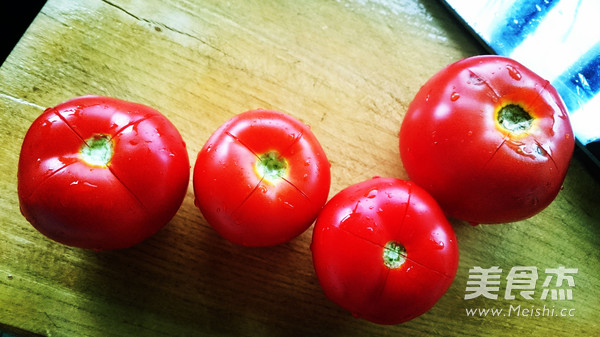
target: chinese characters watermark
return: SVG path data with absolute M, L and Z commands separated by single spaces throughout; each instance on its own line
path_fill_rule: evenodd
M 493 266 L 489 268 L 484 268 L 477 266 L 469 269 L 469 277 L 465 291 L 464 299 L 469 300 L 482 296 L 486 298 L 495 300 L 498 299 L 503 270 L 498 266 Z M 544 280 L 542 284 L 542 290 L 541 294 L 538 298 L 545 301 L 549 297 L 553 300 L 573 300 L 573 289 L 575 286 L 574 277 L 578 272 L 578 268 L 567 268 L 561 266 L 557 268 L 546 268 L 544 271 Z M 536 287 L 539 276 L 537 267 L 533 266 L 514 266 L 510 270 L 504 280 L 506 280 L 506 285 L 504 293 L 504 299 L 509 300 L 513 300 L 518 296 L 527 300 L 532 300 L 536 294 Z
M 540 270 L 534 266 L 515 266 L 506 271 L 497 266 L 486 268 L 476 266 L 470 269 L 466 285 L 464 299 L 469 300 L 481 297 L 496 301 L 500 296 L 507 300 L 511 301 L 518 298 L 526 300 L 559 301 L 565 304 L 574 299 L 573 290 L 575 286 L 575 278 L 579 271 L 578 268 L 567 268 L 562 266 Z M 509 307 L 465 308 L 467 316 L 478 317 L 509 317 L 513 316 L 528 317 L 571 317 L 575 315 L 575 309 L 567 305 L 554 306 L 532 301 L 530 307 L 523 304 L 510 304 Z M 541 293 L 537 287 L 541 283 Z M 501 292 L 501 285 L 505 286 Z

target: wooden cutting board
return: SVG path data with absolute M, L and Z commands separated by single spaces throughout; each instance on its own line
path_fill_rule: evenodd
M 420 86 L 439 69 L 459 59 L 484 52 L 438 1 L 398 0 L 277 1 L 103 0 L 49 0 L 0 69 L 0 328 L 17 333 L 53 336 L 285 336 L 518 335 L 599 335 L 600 286 L 600 186 L 575 156 L 560 195 L 546 210 L 528 220 L 512 224 L 474 227 L 453 220 L 461 252 L 459 270 L 451 289 L 427 314 L 399 326 L 381 326 L 354 318 L 325 297 L 314 274 L 309 247 L 312 228 L 293 241 L 276 247 L 255 249 L 232 245 L 214 233 L 194 205 L 191 184 L 179 213 L 164 229 L 142 244 L 123 251 L 95 252 L 66 247 L 48 240 L 32 228 L 20 214 L 16 189 L 17 162 L 21 143 L 30 123 L 46 108 L 78 95 L 93 94 L 112 96 L 149 105 L 164 113 L 180 130 L 192 160 L 214 130 L 233 115 L 254 108 L 276 109 L 290 114 L 309 124 L 322 144 L 332 164 L 331 196 L 345 187 L 374 176 L 407 177 L 399 157 L 397 134 L 408 105 Z M 497 266 L 501 271 L 496 300 L 481 296 L 468 300 L 468 280 L 475 281 L 475 267 L 487 269 Z M 532 301 L 521 297 L 518 290 L 508 290 L 516 299 L 506 299 L 510 276 L 521 267 L 535 268 L 538 277 Z M 561 267 L 571 271 L 560 286 L 555 278 L 545 286 L 545 280 Z M 571 293 L 571 299 L 551 299 L 551 291 Z

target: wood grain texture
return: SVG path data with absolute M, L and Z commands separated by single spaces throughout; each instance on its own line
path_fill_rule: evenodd
M 311 229 L 289 243 L 272 248 L 250 249 L 230 244 L 213 232 L 194 205 L 191 184 L 179 213 L 162 231 L 132 249 L 100 253 L 70 248 L 51 242 L 33 229 L 19 213 L 16 186 L 18 152 L 28 126 L 45 108 L 82 94 L 112 96 L 149 105 L 163 112 L 177 127 L 186 141 L 192 163 L 203 144 L 219 125 L 237 113 L 256 108 L 276 109 L 290 114 L 310 125 L 322 144 L 332 164 L 332 195 L 349 185 L 377 175 L 407 178 L 398 154 L 397 135 L 405 110 L 422 83 L 442 67 L 464 57 L 484 52 L 438 2 L 413 0 L 323 1 L 49 0 L 0 70 L 0 328 L 51 336 L 183 336 L 206 335 L 237 336 L 307 336 L 496 335 L 515 334 L 567 336 L 600 334 L 597 318 L 600 304 L 600 184 L 574 159 L 560 195 L 547 209 L 529 220 L 507 225 L 473 227 L 453 220 L 461 251 L 458 275 L 448 293 L 427 314 L 399 326 L 380 326 L 355 318 L 324 297 L 314 273 L 310 253 Z M 505 279 L 500 287 L 499 300 L 480 298 L 464 300 L 469 268 L 501 266 L 504 279 L 512 266 L 535 266 L 540 273 L 535 300 L 504 300 Z M 488 307 L 507 308 L 519 304 L 525 307 L 544 305 L 575 309 L 573 317 L 466 317 L 465 308 Z M 560 267 L 578 268 L 572 301 L 539 300 L 544 269 Z

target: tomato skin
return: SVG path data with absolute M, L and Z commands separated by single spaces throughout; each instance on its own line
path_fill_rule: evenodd
M 356 316 L 380 324 L 398 324 L 412 319 L 428 311 L 443 295 L 453 282 L 458 266 L 458 247 L 454 231 L 434 199 L 425 191 L 413 183 L 393 178 L 380 178 L 376 177 L 348 187 L 331 198 L 319 215 L 314 228 L 311 247 L 314 266 L 319 281 L 327 297 Z M 406 261 L 398 268 L 390 268 L 384 264 L 383 255 L 385 244 L 391 241 L 399 243 L 406 249 Z
M 330 187 L 330 164 L 321 146 L 309 127 L 289 115 L 274 111 L 258 109 L 245 112 L 231 118 L 215 131 L 198 154 L 194 170 L 193 183 L 197 206 L 210 225 L 222 236 L 232 242 L 246 246 L 271 246 L 286 242 L 302 233 L 311 225 L 327 199 Z M 283 178 L 270 183 L 256 171 L 255 165 L 259 156 L 274 151 L 286 160 L 288 170 Z
M 189 157 L 183 140 L 173 124 L 157 111 L 144 105 L 103 96 L 82 96 L 67 101 L 45 111 L 33 122 L 24 139 L 20 153 L 18 173 L 18 192 L 21 212 L 34 227 L 49 238 L 66 245 L 89 249 L 102 250 L 128 248 L 148 238 L 168 223 L 178 210 L 186 193 L 190 174 Z M 93 165 L 83 159 L 81 151 L 93 136 L 105 135 L 111 139 L 113 154 L 107 165 Z
M 405 169 L 411 179 L 424 188 L 437 200 L 448 216 L 468 221 L 472 223 L 505 223 L 529 218 L 547 207 L 557 195 L 565 178 L 574 147 L 574 138 L 566 109 L 555 89 L 548 82 L 514 60 L 498 56 L 477 56 L 462 60 L 450 65 L 436 74 L 423 85 L 411 103 L 402 124 L 399 136 L 400 152 Z M 515 134 L 505 130 L 496 122 L 499 109 L 512 103 L 522 107 L 534 118 L 531 128 L 522 134 Z

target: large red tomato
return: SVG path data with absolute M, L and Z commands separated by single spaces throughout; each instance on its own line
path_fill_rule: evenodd
M 477 56 L 458 61 L 437 73 L 422 86 L 409 106 L 399 134 L 401 157 L 409 178 L 424 188 L 434 197 L 449 216 L 475 223 L 503 223 L 525 219 L 539 212 L 551 203 L 559 192 L 566 174 L 574 147 L 574 138 L 566 109 L 556 90 L 545 80 L 514 60 L 497 56 Z
M 313 231 L 312 252 L 315 271 L 326 296 L 358 317 L 380 324 L 397 324 L 414 318 L 428 311 L 443 295 L 453 282 L 458 266 L 458 248 L 454 231 L 436 202 L 426 191 L 410 182 L 392 178 L 374 178 L 351 186 L 338 193 L 327 203 L 318 217 Z
M 330 186 L 330 165 L 322 148 L 309 127 L 289 115 L 274 111 L 252 110 L 235 116 L 217 129 L 198 154 L 194 170 L 193 183 L 196 199 L 196 204 L 210 225 L 225 238 L 235 243 L 247 246 L 270 246 L 288 241 L 305 231 L 312 223 L 327 199 Z
M 175 127 L 161 114 L 150 107 L 113 98 L 96 96 L 85 96 L 72 99 L 44 111 L 33 123 L 26 134 L 21 151 L 18 170 L 18 190 L 21 212 L 34 227 L 50 238 L 67 245 L 100 250 L 126 248 L 138 243 L 155 233 L 173 217 L 182 203 L 189 182 L 190 166 L 185 144 Z

